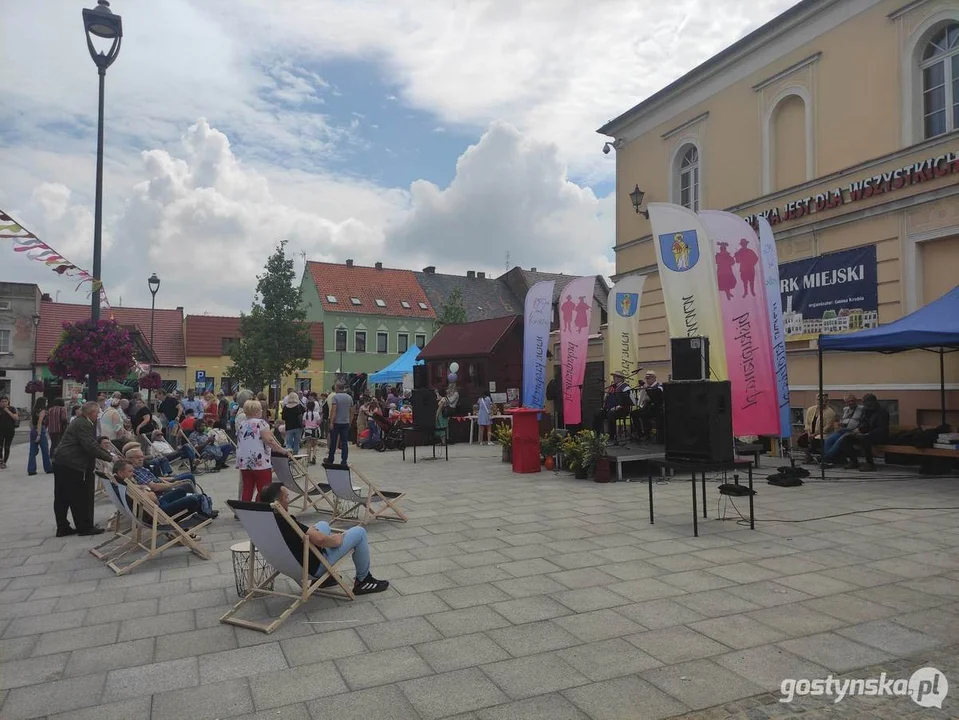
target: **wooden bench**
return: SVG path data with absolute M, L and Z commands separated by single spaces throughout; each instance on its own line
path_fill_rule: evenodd
M 893 445 L 873 445 L 873 451 L 874 455 L 894 454 L 933 457 L 942 457 L 959 459 L 959 450 L 955 450 L 939 448 L 918 448 L 913 446 Z

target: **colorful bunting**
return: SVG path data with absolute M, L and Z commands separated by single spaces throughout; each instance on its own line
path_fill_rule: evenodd
M 64 257 L 14 220 L 11 216 L 0 210 L 0 239 L 7 239 L 12 240 L 14 252 L 25 253 L 27 258 L 34 261 L 42 262 L 59 275 L 79 279 L 77 290 L 85 283 L 90 283 L 90 289 L 88 297 L 94 292 L 99 291 L 102 305 L 108 308 L 110 307 L 102 282 L 93 278 L 91 274 L 71 263 Z

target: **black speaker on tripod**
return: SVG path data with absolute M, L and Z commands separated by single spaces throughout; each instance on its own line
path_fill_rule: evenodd
M 413 365 L 413 388 L 416 389 L 429 387 L 428 365 L 425 364 L 421 365 Z
M 672 360 L 671 375 L 671 381 L 683 381 L 708 380 L 710 376 L 709 369 L 709 338 L 700 336 L 691 337 L 671 338 L 671 356 Z
M 712 381 L 708 382 L 671 382 L 664 385 L 665 420 L 664 427 L 665 455 L 668 460 L 710 462 L 714 463 L 731 462 L 734 456 L 734 447 L 731 410 L 731 385 L 729 381 Z
M 413 424 L 415 429 L 424 432 L 434 432 L 436 419 L 437 403 L 435 392 L 429 388 L 415 388 L 412 393 L 411 400 L 413 415 Z

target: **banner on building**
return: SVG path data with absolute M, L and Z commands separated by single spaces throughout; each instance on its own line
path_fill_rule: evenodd
M 755 435 L 778 435 L 780 428 L 769 319 L 759 240 L 751 227 L 740 217 L 724 211 L 702 211 L 700 216 L 706 228 L 712 245 L 723 325 L 728 375 L 731 383 L 733 432 L 736 436 Z
M 878 301 L 877 256 L 875 244 L 848 250 L 824 254 L 813 258 L 785 263 L 779 266 L 781 300 L 783 307 L 784 330 L 787 341 L 815 339 L 819 334 L 834 334 L 878 327 Z
M 707 231 L 700 218 L 694 212 L 678 205 L 665 203 L 650 203 L 648 207 L 655 245 L 670 337 L 708 336 L 710 340 L 710 375 L 713 380 L 728 380 L 721 312 L 719 306 L 715 264 Z
M 546 355 L 549 347 L 549 336 L 552 317 L 552 302 L 554 286 L 554 281 L 544 281 L 534 284 L 528 291 L 525 299 L 524 320 L 524 341 L 522 403 L 526 408 L 543 408 L 545 404 L 545 389 L 547 381 L 546 367 L 547 361 Z
M 608 316 L 606 344 L 606 365 L 609 373 L 618 372 L 628 379 L 640 369 L 639 362 L 638 336 L 639 332 L 639 311 L 646 276 L 633 275 L 620 279 L 611 290 L 609 296 L 611 301 Z
M 561 371 L 563 391 L 563 417 L 566 425 L 577 425 L 582 422 L 581 401 L 588 347 L 590 321 L 594 299 L 595 275 L 575 279 L 564 287 L 559 296 L 559 314 L 561 347 L 560 352 Z
M 790 400 L 783 319 L 783 311 L 780 290 L 780 280 L 777 249 L 771 228 L 765 217 L 758 220 L 761 259 L 762 263 L 770 328 L 779 412 L 780 437 L 790 437 L 792 433 L 790 410 Z

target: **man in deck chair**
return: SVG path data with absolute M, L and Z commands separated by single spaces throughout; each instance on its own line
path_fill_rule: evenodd
M 203 458 L 215 461 L 213 472 L 217 472 L 226 467 L 227 461 L 234 449 L 232 443 L 226 443 L 219 446 L 216 442 L 216 435 L 212 432 L 208 432 L 205 420 L 197 418 L 195 425 L 195 429 L 189 436 L 189 442 Z
M 184 487 L 175 488 L 158 495 L 151 491 L 147 485 L 139 485 L 139 490 L 141 494 L 154 503 L 170 517 L 172 518 L 184 511 L 206 518 L 215 518 L 219 511 L 208 514 L 202 511 L 200 496 L 190 492 Z M 114 474 L 118 482 L 134 482 L 134 468 L 132 463 L 122 459 L 114 464 Z M 182 520 L 178 520 L 182 526 Z
M 340 534 L 333 534 L 328 523 L 321 521 L 311 528 L 297 521 L 300 528 L 332 565 L 352 550 L 356 576 L 353 593 L 357 595 L 383 592 L 390 586 L 388 581 L 375 579 L 370 572 L 370 551 L 366 531 L 361 527 L 353 527 Z M 289 499 L 286 487 L 281 482 L 274 482 L 260 493 L 259 501 L 266 503 L 278 502 L 284 510 L 288 510 Z M 298 541 L 292 529 L 287 523 L 280 521 L 278 525 L 290 548 L 296 548 Z M 320 570 L 317 558 L 310 557 L 310 573 L 315 576 Z M 329 578 L 319 586 L 324 588 L 336 586 L 336 579 Z
M 145 464 L 145 457 L 142 449 L 137 446 L 126 451 L 125 457 L 133 466 L 133 477 L 137 484 L 146 488 L 157 495 L 162 495 L 172 490 L 181 488 L 191 493 L 195 493 L 194 476 L 188 472 L 179 476 L 159 478 Z

